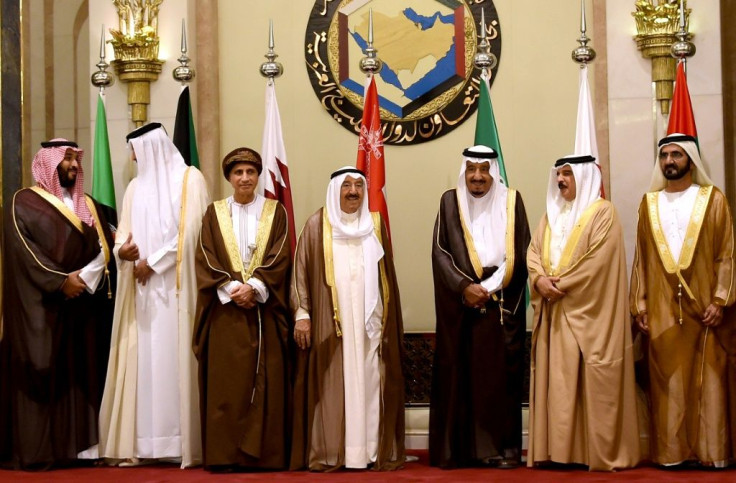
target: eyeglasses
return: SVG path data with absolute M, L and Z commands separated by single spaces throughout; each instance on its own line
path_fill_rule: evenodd
M 659 160 L 663 161 L 667 159 L 669 157 L 673 159 L 674 161 L 678 161 L 681 160 L 684 156 L 684 154 L 678 151 L 673 151 L 669 152 L 660 152 L 658 156 Z

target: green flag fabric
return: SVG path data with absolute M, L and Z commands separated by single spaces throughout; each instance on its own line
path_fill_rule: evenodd
M 105 107 L 103 95 L 101 93 L 98 98 L 97 111 L 95 123 L 95 132 L 92 169 L 93 173 L 92 184 L 92 197 L 103 207 L 107 221 L 113 226 L 117 226 L 116 200 L 113 175 L 112 171 L 110 150 Z
M 200 166 L 191 104 L 189 87 L 187 85 L 182 91 L 179 98 L 175 120 L 173 142 L 179 150 L 187 165 L 193 166 L 199 169 Z
M 488 146 L 498 153 L 498 163 L 501 176 L 505 184 L 508 186 L 508 180 L 500 142 L 491 100 L 488 80 L 481 76 L 480 81 L 480 91 L 478 103 L 478 113 L 476 122 L 475 139 L 474 144 Z

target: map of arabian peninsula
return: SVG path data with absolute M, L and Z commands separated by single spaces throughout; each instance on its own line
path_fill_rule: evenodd
M 453 10 L 428 12 L 418 12 L 410 5 L 394 14 L 374 11 L 374 45 L 384 65 L 379 75 L 385 83 L 398 89 L 403 97 L 410 101 L 415 100 L 436 86 L 439 80 L 447 79 L 455 74 L 455 19 Z M 368 12 L 356 19 L 349 33 L 361 50 L 367 46 L 366 40 L 359 32 L 368 32 Z M 410 1 L 403 5 L 414 3 Z

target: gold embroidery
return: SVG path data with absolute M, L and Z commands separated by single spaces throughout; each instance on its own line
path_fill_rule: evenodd
M 390 293 L 389 289 L 385 263 L 386 256 L 384 255 L 379 261 L 379 269 L 383 300 L 383 306 L 382 327 L 381 331 L 383 337 L 383 329 L 385 328 L 388 315 L 388 308 Z M 383 243 L 381 231 L 380 212 L 371 212 L 374 226 L 374 230 L 379 242 L 383 247 Z
M 183 181 L 180 214 L 180 219 L 179 226 L 176 262 L 176 285 L 177 293 L 181 288 L 181 264 L 183 256 L 183 247 L 186 222 L 187 187 L 189 174 L 192 169 L 197 169 L 190 166 L 185 172 Z
M 326 282 L 331 290 L 333 309 L 333 317 L 337 337 L 342 337 L 341 322 L 339 312 L 337 291 L 335 281 L 332 241 L 332 230 L 328 215 L 326 205 L 323 209 L 323 247 L 325 262 L 325 268 Z
M 21 189 L 14 194 L 12 202 L 12 213 L 14 226 L 18 236 L 21 241 L 24 245 L 26 249 L 31 255 L 39 266 L 45 270 L 49 272 L 64 276 L 68 276 L 68 274 L 63 272 L 53 270 L 45 266 L 38 258 L 35 253 L 31 250 L 26 241 L 25 238 L 21 232 L 16 219 L 15 201 L 16 195 L 22 191 Z
M 551 229 L 548 221 L 544 236 L 543 263 L 546 272 L 551 276 L 559 276 L 564 268 L 569 271 L 582 260 L 584 256 L 579 259 L 572 266 L 568 266 L 572 261 L 572 257 L 583 233 L 593 215 L 597 212 L 604 200 L 598 199 L 585 209 L 576 222 L 573 228 L 562 252 L 560 260 L 556 268 L 552 268 L 550 262 L 550 247 Z M 597 245 L 595 245 L 588 250 L 588 252 L 592 251 Z
M 550 275 L 551 271 L 550 256 L 551 230 L 547 216 L 546 214 L 544 218 L 547 218 L 547 222 L 543 237 L 542 258 L 542 265 L 546 275 Z
M 103 231 L 99 216 L 93 201 L 90 197 L 85 195 L 85 201 L 91 214 L 94 218 L 95 226 L 101 246 L 101 249 L 104 255 L 105 264 L 104 275 L 108 285 L 108 298 L 112 298 L 111 287 L 108 265 L 110 258 L 110 253 L 108 244 Z
M 515 247 L 514 243 L 515 229 L 515 216 L 516 190 L 512 189 L 508 189 L 507 198 L 507 219 L 505 247 L 506 249 L 505 257 L 506 261 L 506 270 L 501 287 L 503 288 L 507 287 L 511 280 L 513 274 L 515 258 Z
M 232 224 L 231 214 L 226 199 L 215 201 L 214 206 L 217 219 L 220 230 L 230 262 L 230 267 L 233 272 L 240 273 L 243 278 L 243 282 L 246 281 L 241 257 L 239 251 L 236 238 Z
M 443 218 L 442 213 L 442 202 L 440 202 L 438 213 L 438 224 L 437 231 L 434 242 L 441 251 L 446 254 L 451 261 L 453 267 L 457 272 L 468 280 L 473 281 L 473 279 L 456 266 L 453 255 L 443 248 L 439 241 L 439 236 L 442 230 L 442 222 Z
M 262 211 L 258 226 L 256 237 L 256 249 L 251 259 L 249 266 L 244 275 L 244 282 L 251 278 L 256 268 L 260 267 L 262 263 L 274 216 L 276 207 L 279 206 L 277 200 L 266 199 Z
M 32 186 L 30 189 L 40 196 L 60 212 L 78 231 L 83 232 L 83 223 L 79 217 L 60 199 L 51 193 L 38 186 Z
M 483 272 L 481 263 L 475 247 L 472 235 L 465 223 L 462 210 L 462 205 L 459 198 L 460 194 L 456 190 L 456 196 L 458 196 L 457 203 L 461 227 L 463 232 L 464 237 L 470 260 L 472 266 L 478 279 L 482 277 Z

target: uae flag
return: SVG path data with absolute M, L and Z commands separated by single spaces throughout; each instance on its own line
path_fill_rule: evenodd
M 92 174 L 92 197 L 101 205 L 104 217 L 107 221 L 114 229 L 117 225 L 116 201 L 113 174 L 112 171 L 110 150 L 104 96 L 101 92 L 98 97 L 97 110 L 95 122 L 95 132 L 93 153 Z
M 262 151 L 263 172 L 258 187 L 259 192 L 267 198 L 277 200 L 284 205 L 288 219 L 288 232 L 291 250 L 292 258 L 296 247 L 296 238 L 291 187 L 286 153 L 283 139 L 281 123 L 274 82 L 269 82 L 266 87 L 265 100 L 265 123 L 263 136 Z
M 365 94 L 364 107 L 359 138 L 356 167 L 366 174 L 369 208 L 371 212 L 379 212 L 386 226 L 390 240 L 390 233 L 389 218 L 386 200 L 385 173 L 385 163 L 378 96 L 374 78 L 371 76 Z
M 508 186 L 508 180 L 495 117 L 491 101 L 489 84 L 488 79 L 481 75 L 480 80 L 480 91 L 478 103 L 478 113 L 476 121 L 475 137 L 474 141 L 475 145 L 483 145 L 492 148 L 498 155 L 497 161 L 503 182 Z
M 599 169 L 601 169 L 597 145 L 595 122 L 593 108 L 588 79 L 588 69 L 587 65 L 582 65 L 580 69 L 579 86 L 579 96 L 576 127 L 574 155 L 589 155 L 593 156 Z M 605 199 L 605 191 L 602 178 L 601 176 L 600 196 Z
M 189 87 L 185 86 L 182 90 L 179 98 L 176 112 L 173 142 L 180 152 L 186 164 L 198 168 L 200 168 L 193 117 L 192 112 Z
M 679 133 L 689 135 L 697 138 L 697 131 L 685 71 L 685 61 L 680 61 L 677 67 L 676 81 L 671 108 L 667 131 L 667 134 Z

